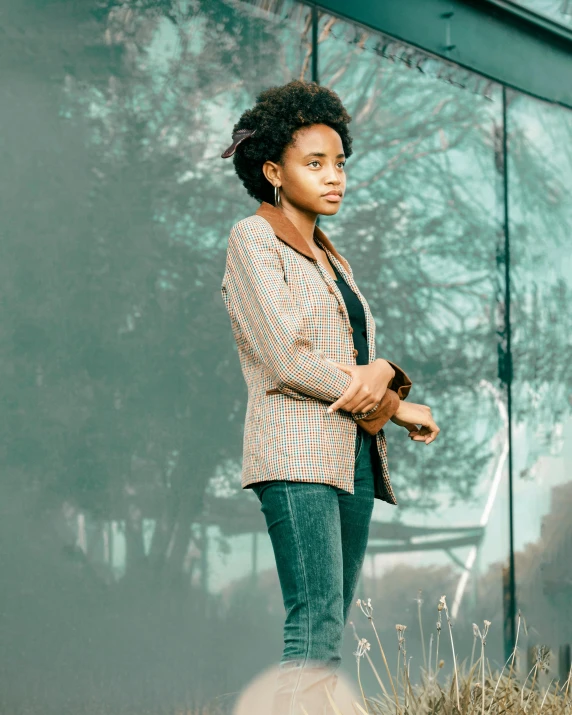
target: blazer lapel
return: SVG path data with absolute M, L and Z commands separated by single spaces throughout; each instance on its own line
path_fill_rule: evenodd
M 296 250 L 312 260 L 317 261 L 309 246 L 302 236 L 297 228 L 286 216 L 280 209 L 268 203 L 263 201 L 255 213 L 266 219 L 271 225 L 277 237 L 288 244 Z M 345 269 L 349 269 L 347 262 L 337 251 L 324 232 L 317 226 L 314 227 L 314 236 L 323 246 L 328 248 L 333 255 L 342 263 Z
M 255 213 L 269 222 L 276 236 L 300 253 L 316 263 L 319 270 L 328 284 L 333 286 L 337 293 L 339 300 L 344 303 L 343 297 L 340 292 L 336 282 L 322 266 L 295 225 L 286 216 L 280 209 L 267 202 L 263 201 Z M 361 301 L 365 311 L 368 342 L 369 359 L 371 363 L 375 358 L 375 349 L 373 317 L 360 292 L 351 274 L 349 265 L 345 258 L 339 254 L 327 236 L 319 227 L 315 225 L 314 232 L 314 238 L 316 242 L 327 254 L 330 262 L 334 263 L 344 279 Z

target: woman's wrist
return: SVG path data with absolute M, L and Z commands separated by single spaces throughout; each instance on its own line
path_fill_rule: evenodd
M 395 369 L 392 366 L 388 361 L 382 358 L 378 358 L 373 362 L 378 362 L 383 371 L 383 379 L 385 385 L 389 385 L 394 378 L 396 373 Z M 387 374 L 387 380 L 384 378 Z
M 395 414 L 401 402 L 396 392 L 388 388 L 380 402 L 376 405 L 375 409 L 368 412 L 366 416 L 354 417 L 358 423 L 370 434 L 375 435 Z

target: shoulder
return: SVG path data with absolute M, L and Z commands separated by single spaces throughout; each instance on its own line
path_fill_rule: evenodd
M 271 225 L 266 219 L 261 216 L 256 214 L 253 214 L 236 222 L 231 229 L 231 233 L 261 234 L 262 233 L 275 235 Z
M 229 248 L 242 251 L 256 250 L 272 248 L 276 249 L 278 241 L 275 233 L 271 225 L 266 219 L 258 215 L 254 214 L 237 221 L 231 228 L 229 239 Z

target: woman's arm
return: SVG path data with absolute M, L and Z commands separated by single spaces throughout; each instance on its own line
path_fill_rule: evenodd
M 274 233 L 265 226 L 265 222 L 244 219 L 233 226 L 229 236 L 226 270 L 221 291 L 228 310 L 232 312 L 243 332 L 255 344 L 264 363 L 280 388 L 289 390 L 333 403 L 345 393 L 353 378 L 315 351 L 312 343 L 304 332 L 300 311 L 293 300 L 284 277 L 282 265 L 276 249 Z M 351 413 L 353 418 L 369 432 L 375 434 L 397 411 L 400 399 L 406 398 L 412 382 L 396 363 L 390 363 L 395 371 L 395 375 L 379 405 L 365 413 Z
M 301 313 L 291 296 L 276 247 L 276 237 L 263 220 L 243 219 L 233 226 L 229 236 L 226 271 L 222 287 L 223 299 L 243 331 L 255 345 L 265 365 L 280 387 L 287 387 L 318 399 L 333 402 L 343 394 L 352 381 L 351 377 L 322 358 L 315 352 L 311 341 L 304 332 Z
M 394 370 L 394 374 L 378 404 L 366 412 L 358 413 L 351 413 L 355 420 L 370 434 L 375 434 L 391 419 L 395 416 L 399 409 L 400 403 L 409 393 L 412 383 L 407 374 L 395 363 L 385 360 Z M 347 365 L 340 368 L 346 370 L 351 374 L 355 371 L 361 369 L 366 366 Z M 336 403 L 343 403 L 344 395 Z M 336 405 L 330 406 L 336 408 Z

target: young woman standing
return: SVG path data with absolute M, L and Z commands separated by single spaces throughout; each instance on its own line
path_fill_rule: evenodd
M 272 713 L 295 713 L 302 703 L 311 715 L 323 712 L 327 702 L 324 685 L 333 693 L 340 663 L 343 633 L 364 559 L 374 498 L 397 505 L 389 477 L 384 425 L 389 419 L 408 430 L 411 439 L 430 444 L 439 432 L 428 406 L 404 401 L 413 383 L 395 363 L 376 357 L 375 322 L 367 302 L 354 281 L 351 266 L 316 224 L 316 216 L 337 214 L 346 191 L 345 163 L 352 153 L 348 124 L 352 120 L 335 92 L 319 85 L 296 80 L 260 93 L 253 108 L 244 112 L 234 127 L 232 144 L 221 156 L 234 156 L 234 168 L 250 195 L 261 202 L 258 211 L 231 227 L 222 290 L 248 391 L 244 433 L 242 488 L 252 488 L 260 501 L 274 551 L 286 614 L 279 682 Z

